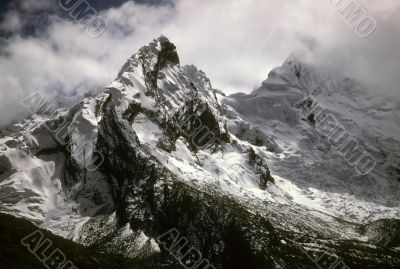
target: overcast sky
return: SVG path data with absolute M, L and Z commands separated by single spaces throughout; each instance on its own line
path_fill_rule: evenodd
M 183 64 L 194 64 L 207 73 L 215 87 L 222 89 L 228 94 L 239 91 L 248 92 L 260 85 L 272 68 L 280 65 L 292 52 L 307 51 L 318 64 L 331 65 L 385 93 L 398 93 L 400 68 L 400 0 L 355 0 L 377 23 L 376 31 L 367 38 L 359 37 L 337 12 L 331 4 L 342 0 L 323 0 L 319 1 L 305 0 L 187 0 L 95 1 L 89 1 L 98 11 L 107 24 L 107 30 L 99 38 L 90 37 L 82 26 L 73 21 L 66 12 L 59 7 L 57 0 L 15 0 L 0 2 L 0 75 L 0 124 L 6 123 L 22 111 L 17 102 L 32 92 L 40 91 L 49 95 L 59 93 L 68 95 L 103 88 L 112 81 L 125 61 L 142 46 L 161 34 L 165 35 L 176 45 Z

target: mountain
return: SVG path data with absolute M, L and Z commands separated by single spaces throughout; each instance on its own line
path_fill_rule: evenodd
M 21 101 L 33 116 L 2 129 L 0 135 L 0 211 L 29 221 L 60 236 L 102 253 L 123 256 L 127 259 L 161 259 L 158 266 L 181 264 L 183 268 L 386 268 L 397 268 L 400 264 L 400 198 L 397 194 L 400 189 L 399 155 L 399 99 L 371 94 L 361 83 L 326 69 L 314 66 L 292 55 L 281 67 L 273 70 L 261 87 L 250 94 L 241 93 L 228 96 L 213 88 L 205 73 L 192 66 L 181 66 L 175 46 L 163 35 L 129 58 L 114 81 L 96 96 L 62 98 L 52 101 L 37 93 Z

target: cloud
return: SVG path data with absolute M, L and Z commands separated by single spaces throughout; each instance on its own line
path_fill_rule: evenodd
M 76 23 L 60 9 L 51 15 L 45 32 L 39 35 L 23 37 L 16 34 L 9 38 L 3 54 L 0 58 L 0 72 L 4 78 L 0 82 L 0 125 L 8 122 L 13 116 L 22 114 L 22 107 L 18 105 L 19 100 L 30 93 L 38 90 L 47 94 L 65 94 L 69 95 L 79 92 L 100 89 L 112 81 L 127 58 L 141 47 L 162 33 L 177 45 L 182 64 L 194 64 L 205 71 L 215 86 L 229 93 L 240 91 L 250 92 L 254 88 L 259 86 L 272 68 L 280 65 L 293 51 L 304 50 L 311 52 L 316 63 L 334 66 L 353 76 L 376 85 L 388 92 L 397 90 L 400 67 L 398 46 L 400 42 L 399 23 L 399 3 L 395 1 L 374 1 L 370 0 L 358 1 L 377 22 L 377 30 L 368 38 L 360 38 L 343 20 L 332 7 L 329 0 L 324 1 L 288 0 L 277 1 L 239 0 L 235 1 L 225 0 L 175 0 L 162 5 L 139 4 L 132 1 L 99 12 L 108 24 L 107 32 L 95 39 L 88 36 L 84 27 Z M 21 15 L 29 10 L 28 6 L 34 10 L 58 8 L 46 6 L 47 1 L 41 0 L 42 6 L 33 1 L 23 1 L 25 6 L 21 10 L 11 9 L 5 16 L 4 27 L 17 31 L 21 26 Z
M 17 2 L 19 3 L 22 9 L 22 10 L 31 11 L 31 12 L 34 11 L 39 10 L 48 9 L 54 6 L 54 1 L 48 0 L 19 0 L 15 2 Z
M 14 11 L 6 14 L 3 21 L 0 24 L 0 29 L 7 31 L 13 32 L 20 31 L 22 27 L 22 23 L 21 20 L 20 15 L 18 12 L 14 12 Z
M 398 26 L 400 22 L 400 3 L 396 1 L 381 1 L 379 2 L 367 0 L 357 2 L 368 12 L 368 14 L 376 20 L 377 26 L 372 35 L 367 38 L 361 38 L 355 34 L 354 30 L 345 24 L 339 15 L 337 21 L 346 27 L 344 28 L 332 24 L 329 36 L 319 35 L 319 34 L 312 36 L 320 44 L 312 50 L 314 61 L 318 64 L 332 66 L 346 74 L 355 78 L 368 85 L 372 88 L 382 93 L 399 94 L 399 85 L 400 81 L 396 75 L 400 72 L 400 52 L 398 48 L 400 44 L 400 30 Z

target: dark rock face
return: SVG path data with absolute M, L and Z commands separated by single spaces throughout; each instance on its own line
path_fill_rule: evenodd
M 167 62 L 169 62 L 176 65 L 180 63 L 179 57 L 176 50 L 176 46 L 167 39 L 161 41 L 161 51 L 158 56 L 158 59 L 157 68 L 159 70 L 166 66 Z
M 159 71 L 163 68 L 168 64 L 177 65 L 179 64 L 179 57 L 176 51 L 175 45 L 171 43 L 164 37 L 160 37 L 158 40 L 161 46 L 161 50 L 156 52 L 152 47 L 145 47 L 139 52 L 139 56 L 141 60 L 143 70 L 145 71 L 145 80 L 149 95 L 153 96 L 157 99 L 157 80 L 159 75 Z M 156 61 L 155 65 L 151 60 L 155 57 Z M 122 70 L 127 69 L 124 66 Z
M 227 143 L 230 141 L 228 133 L 225 129 L 221 128 L 216 117 L 206 103 L 199 99 L 195 99 L 188 102 L 182 112 L 178 112 L 171 120 L 167 122 L 168 127 L 170 130 L 174 130 L 174 136 L 177 137 L 181 136 L 184 137 L 191 147 L 191 150 L 195 151 L 199 148 L 203 148 L 217 144 Z
M 176 227 L 216 268 L 241 268 L 241 265 L 246 264 L 248 268 L 270 268 L 273 263 L 270 257 L 268 257 L 269 250 L 266 246 L 275 238 L 274 230 L 271 224 L 267 221 L 258 216 L 250 214 L 232 199 L 222 197 L 220 194 L 209 191 L 209 193 L 200 191 L 192 188 L 182 183 L 178 182 L 173 184 L 171 189 L 166 197 L 164 210 L 158 212 L 156 219 L 158 224 L 155 227 L 156 233 L 162 233 L 166 230 Z M 256 238 L 262 238 L 259 243 L 262 244 L 262 249 L 258 249 Z
M 106 156 L 106 160 L 100 169 L 107 177 L 114 202 L 116 206 L 118 221 L 118 225 L 122 226 L 130 221 L 136 229 L 142 229 L 145 222 L 149 215 L 148 208 L 152 207 L 150 203 L 154 194 L 153 187 L 157 178 L 155 174 L 156 168 L 162 167 L 150 167 L 156 164 L 151 161 L 149 157 L 144 156 L 139 146 L 139 142 L 135 133 L 125 120 L 123 120 L 113 107 L 106 109 L 103 119 L 100 123 L 99 132 L 99 136 L 97 145 L 99 152 Z M 130 200 L 136 203 L 129 203 Z
M 143 230 L 148 237 L 156 238 L 170 229 L 176 229 L 216 268 L 234 269 L 243 267 L 256 269 L 269 268 L 279 268 L 296 269 L 299 264 L 308 268 L 318 268 L 323 263 L 334 263 L 340 268 L 382 268 L 383 263 L 386 269 L 395 268 L 400 260 L 395 257 L 396 253 L 389 250 L 380 250 L 368 244 L 352 241 L 336 241 L 328 238 L 306 237 L 299 241 L 297 234 L 274 228 L 267 218 L 253 213 L 233 199 L 213 189 L 197 189 L 179 180 L 156 161 L 141 150 L 136 134 L 124 119 L 112 107 L 107 109 L 100 125 L 97 149 L 107 156 L 107 160 L 100 170 L 106 175 L 115 201 L 118 223 L 120 227 L 128 223 L 133 231 Z M 254 165 L 260 164 L 258 155 L 249 150 L 249 162 Z M 309 257 L 324 258 L 320 265 Z M 160 249 L 167 258 L 169 253 L 164 249 Z M 313 251 L 306 250 L 311 246 L 316 246 Z
M 369 242 L 378 246 L 386 249 L 390 249 L 395 248 L 400 246 L 400 220 L 392 219 L 384 219 L 375 221 L 366 225 L 361 228 L 364 234 L 369 236 Z
M 3 155 L 0 155 L 0 183 L 2 182 L 11 176 L 15 171 L 7 157 Z
M 275 183 L 275 179 L 271 176 L 270 171 L 268 167 L 263 161 L 261 157 L 255 153 L 254 149 L 251 146 L 248 153 L 249 163 L 255 170 L 258 175 L 259 173 L 260 183 L 260 189 L 265 190 L 268 182 Z
M 1 155 L 0 156 L 0 176 L 4 174 L 12 169 L 11 163 L 9 161 L 6 157 L 7 156 Z
M 176 228 L 217 268 L 236 268 L 245 262 L 256 267 L 247 268 L 263 268 L 273 263 L 266 255 L 264 251 L 257 250 L 254 240 L 258 233 L 264 237 L 263 244 L 268 244 L 273 228 L 271 224 L 259 217 L 254 217 L 232 199 L 224 197 L 220 194 L 211 190 L 200 191 L 180 181 L 162 167 L 153 159 L 145 154 L 141 149 L 135 133 L 127 123 L 113 108 L 108 108 L 105 113 L 99 129 L 98 150 L 108 157 L 100 170 L 107 176 L 116 207 L 118 223 L 120 227 L 129 222 L 131 230 L 144 230 L 148 236 L 155 238 L 171 228 Z M 239 259 L 237 253 L 243 252 L 243 256 Z M 243 262 L 238 264 L 239 260 Z

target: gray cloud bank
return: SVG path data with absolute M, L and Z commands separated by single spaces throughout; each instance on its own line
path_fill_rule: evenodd
M 162 33 L 171 39 L 177 46 L 182 63 L 196 65 L 205 71 L 215 86 L 229 93 L 240 91 L 249 92 L 265 79 L 272 68 L 280 65 L 293 51 L 308 51 L 310 59 L 317 64 L 330 65 L 371 85 L 378 90 L 389 93 L 399 93 L 400 53 L 400 2 L 393 0 L 380 1 L 364 0 L 357 1 L 377 22 L 377 29 L 369 38 L 361 38 L 347 25 L 332 6 L 332 0 L 315 1 L 229 0 L 177 0 L 165 5 L 145 5 L 129 1 L 121 6 L 101 11 L 101 16 L 107 21 L 108 29 L 102 36 L 95 38 L 88 36 L 84 28 L 66 16 L 52 15 L 45 33 L 38 36 L 23 37 L 17 34 L 23 26 L 25 13 L 37 9 L 58 9 L 51 0 L 24 0 L 24 13 L 12 8 L 1 20 L 0 29 L 16 33 L 11 37 L 1 40 L 0 73 L 0 125 L 7 123 L 15 117 L 23 113 L 23 108 L 18 103 L 22 98 L 35 91 L 41 91 L 50 96 L 54 94 L 74 94 L 102 88 L 111 82 L 126 59 L 140 47 Z

